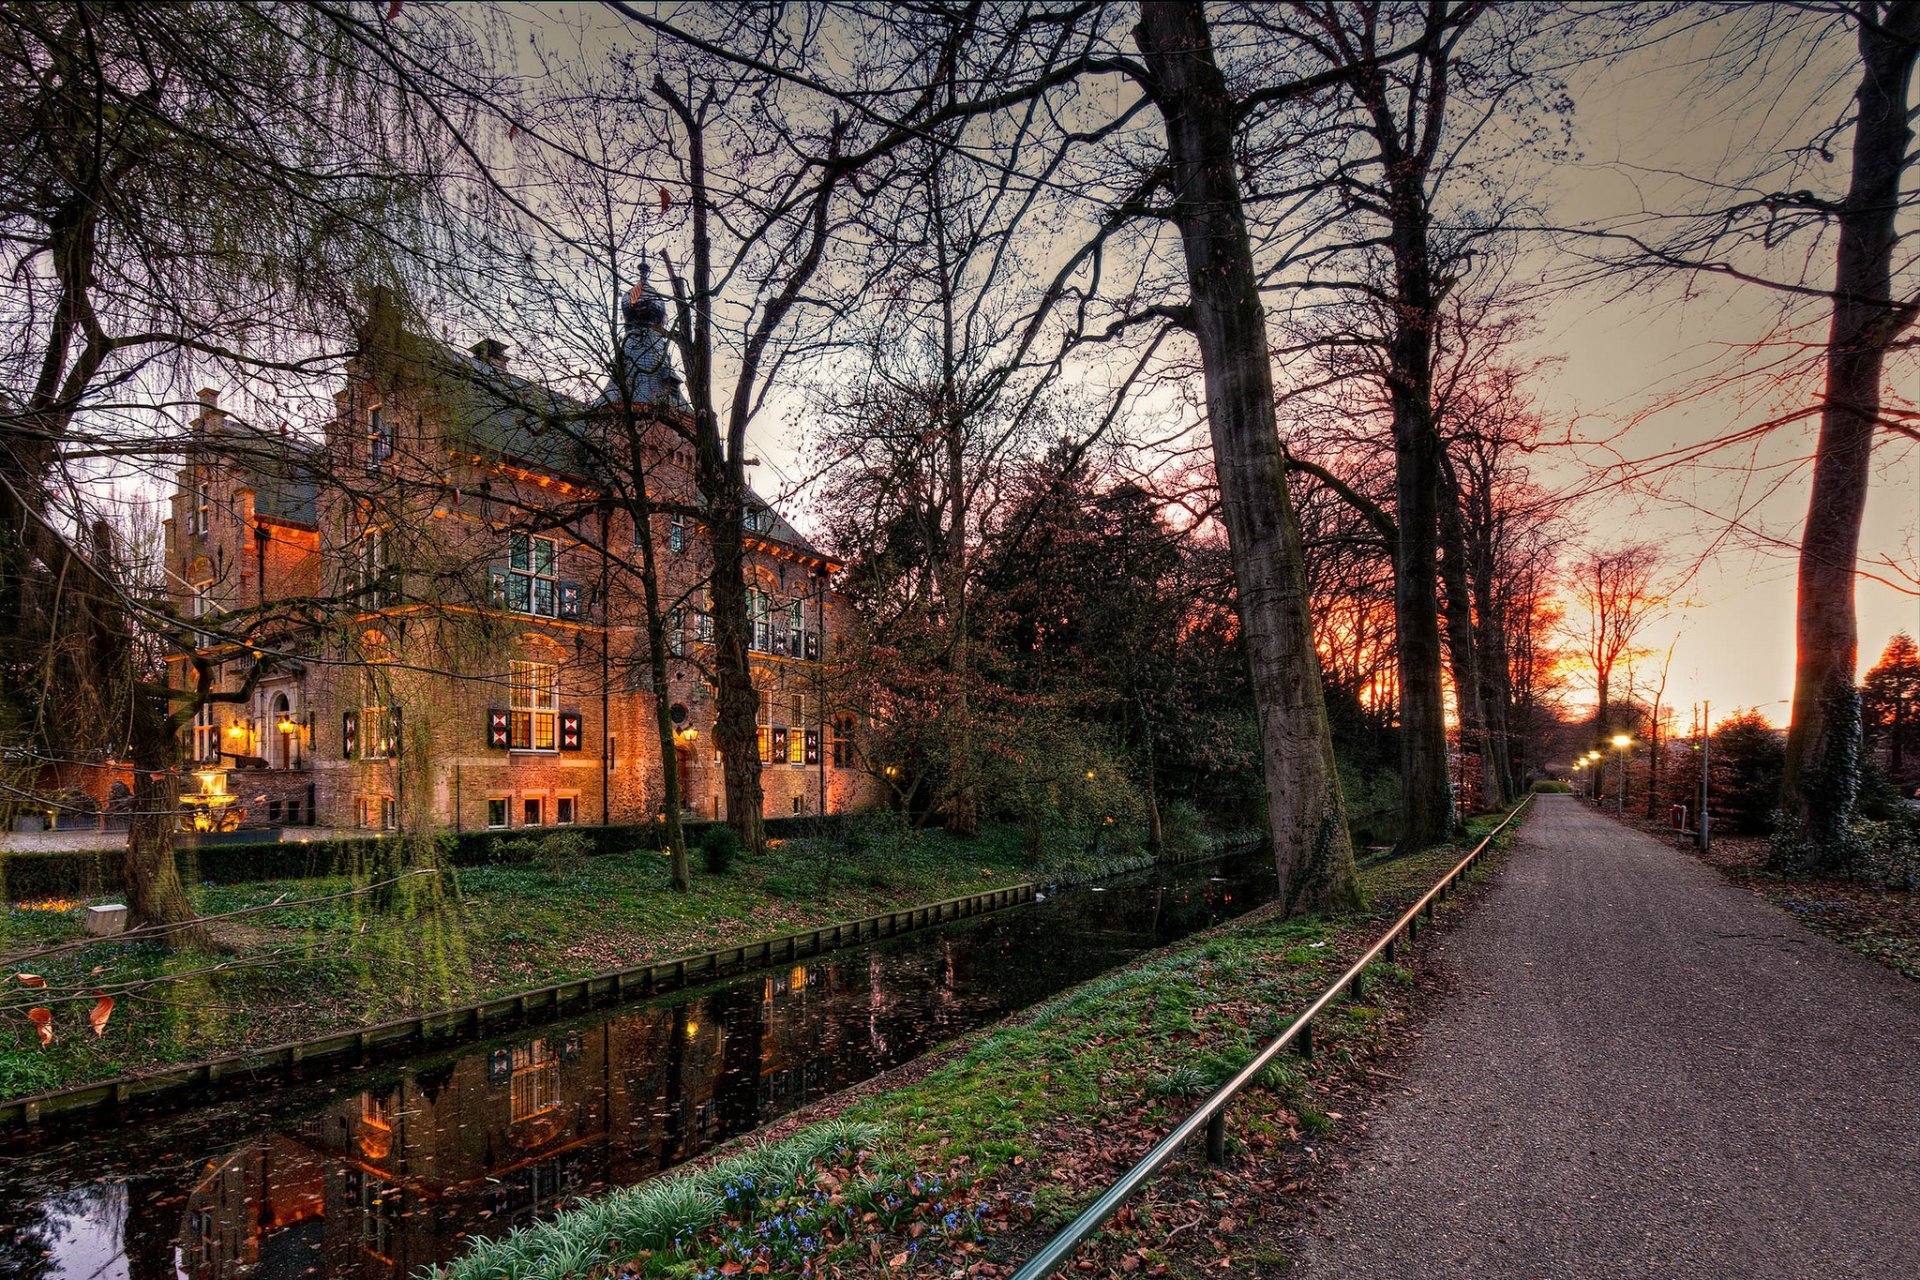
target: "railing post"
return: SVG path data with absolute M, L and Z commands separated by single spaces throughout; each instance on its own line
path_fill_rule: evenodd
M 1314 1028 L 1311 1020 L 1302 1026 L 1300 1034 L 1294 1039 L 1301 1057 L 1310 1059 L 1315 1056 Z
M 1210 1117 L 1206 1134 L 1206 1157 L 1209 1163 L 1215 1166 L 1223 1166 L 1226 1160 L 1225 1147 L 1225 1106 Z
M 1396 962 L 1397 942 L 1397 935 L 1388 938 L 1384 950 L 1384 959 L 1390 964 Z

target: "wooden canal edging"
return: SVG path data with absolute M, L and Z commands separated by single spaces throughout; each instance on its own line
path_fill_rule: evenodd
M 550 1018 L 665 992 L 1032 902 L 1038 886 L 1025 883 L 793 933 L 754 943 L 653 962 L 309 1040 L 238 1053 L 170 1069 L 123 1076 L 88 1085 L 0 1102 L 0 1129 L 34 1124 L 53 1116 L 86 1112 L 218 1084 L 224 1081 L 288 1071 L 308 1063 L 351 1055 L 358 1058 L 421 1050 L 476 1038 L 495 1027 L 532 1016 Z

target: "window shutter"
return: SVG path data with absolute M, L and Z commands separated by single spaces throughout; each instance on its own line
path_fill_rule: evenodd
M 805 736 L 805 764 L 814 765 L 820 763 L 820 731 L 816 729 L 807 729 Z
M 771 761 L 783 761 L 787 758 L 788 750 L 787 744 L 788 730 L 783 727 L 777 727 L 772 730 L 772 742 Z
M 576 620 L 581 617 L 581 586 L 578 582 L 565 581 L 560 584 L 559 615 L 561 619 Z
M 509 715 L 507 711 L 498 709 L 490 709 L 488 713 L 488 747 L 494 749 L 507 749 L 509 745 Z
M 583 738 L 581 714 L 576 711 L 564 711 L 560 715 L 559 749 L 563 751 L 581 751 Z
M 342 711 L 342 758 L 351 760 L 357 755 L 358 712 L 354 710 Z
M 386 710 L 388 745 L 387 755 L 398 758 L 401 750 L 403 717 L 401 706 L 391 705 Z
M 805 650 L 804 655 L 807 660 L 819 660 L 819 637 L 817 632 L 807 632 L 804 643 Z
M 508 596 L 507 573 L 499 570 L 490 570 L 489 575 L 489 591 L 491 604 L 495 607 L 503 609 L 507 607 Z

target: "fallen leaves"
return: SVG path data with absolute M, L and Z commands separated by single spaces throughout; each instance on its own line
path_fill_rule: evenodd
M 42 1047 L 51 1043 L 54 1037 L 52 1027 L 52 1011 L 44 1007 L 38 1007 L 27 1010 L 27 1016 L 37 1027 Z
M 115 1005 L 114 998 L 102 994 L 89 1013 L 89 1022 L 96 1037 L 102 1037 Z
M 47 984 L 45 977 L 31 973 L 19 972 L 15 974 L 17 981 L 23 986 L 31 988 L 44 988 Z

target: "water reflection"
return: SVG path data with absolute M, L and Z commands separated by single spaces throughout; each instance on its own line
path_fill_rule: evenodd
M 0 1273 L 10 1276 L 185 1277 L 201 1280 L 311 1276 L 402 1277 L 458 1253 L 466 1234 L 502 1232 L 601 1186 L 634 1183 L 814 1100 L 916 1057 L 935 1045 L 1120 963 L 1136 953 L 1245 910 L 1269 896 L 1271 866 L 1254 856 L 1228 864 L 1156 873 L 1027 907 L 741 979 L 669 1002 L 630 1006 L 586 1024 L 529 1030 L 516 1039 L 310 1086 L 263 1084 L 262 1095 L 87 1138 L 34 1134 L 7 1149 L 0 1170 Z

